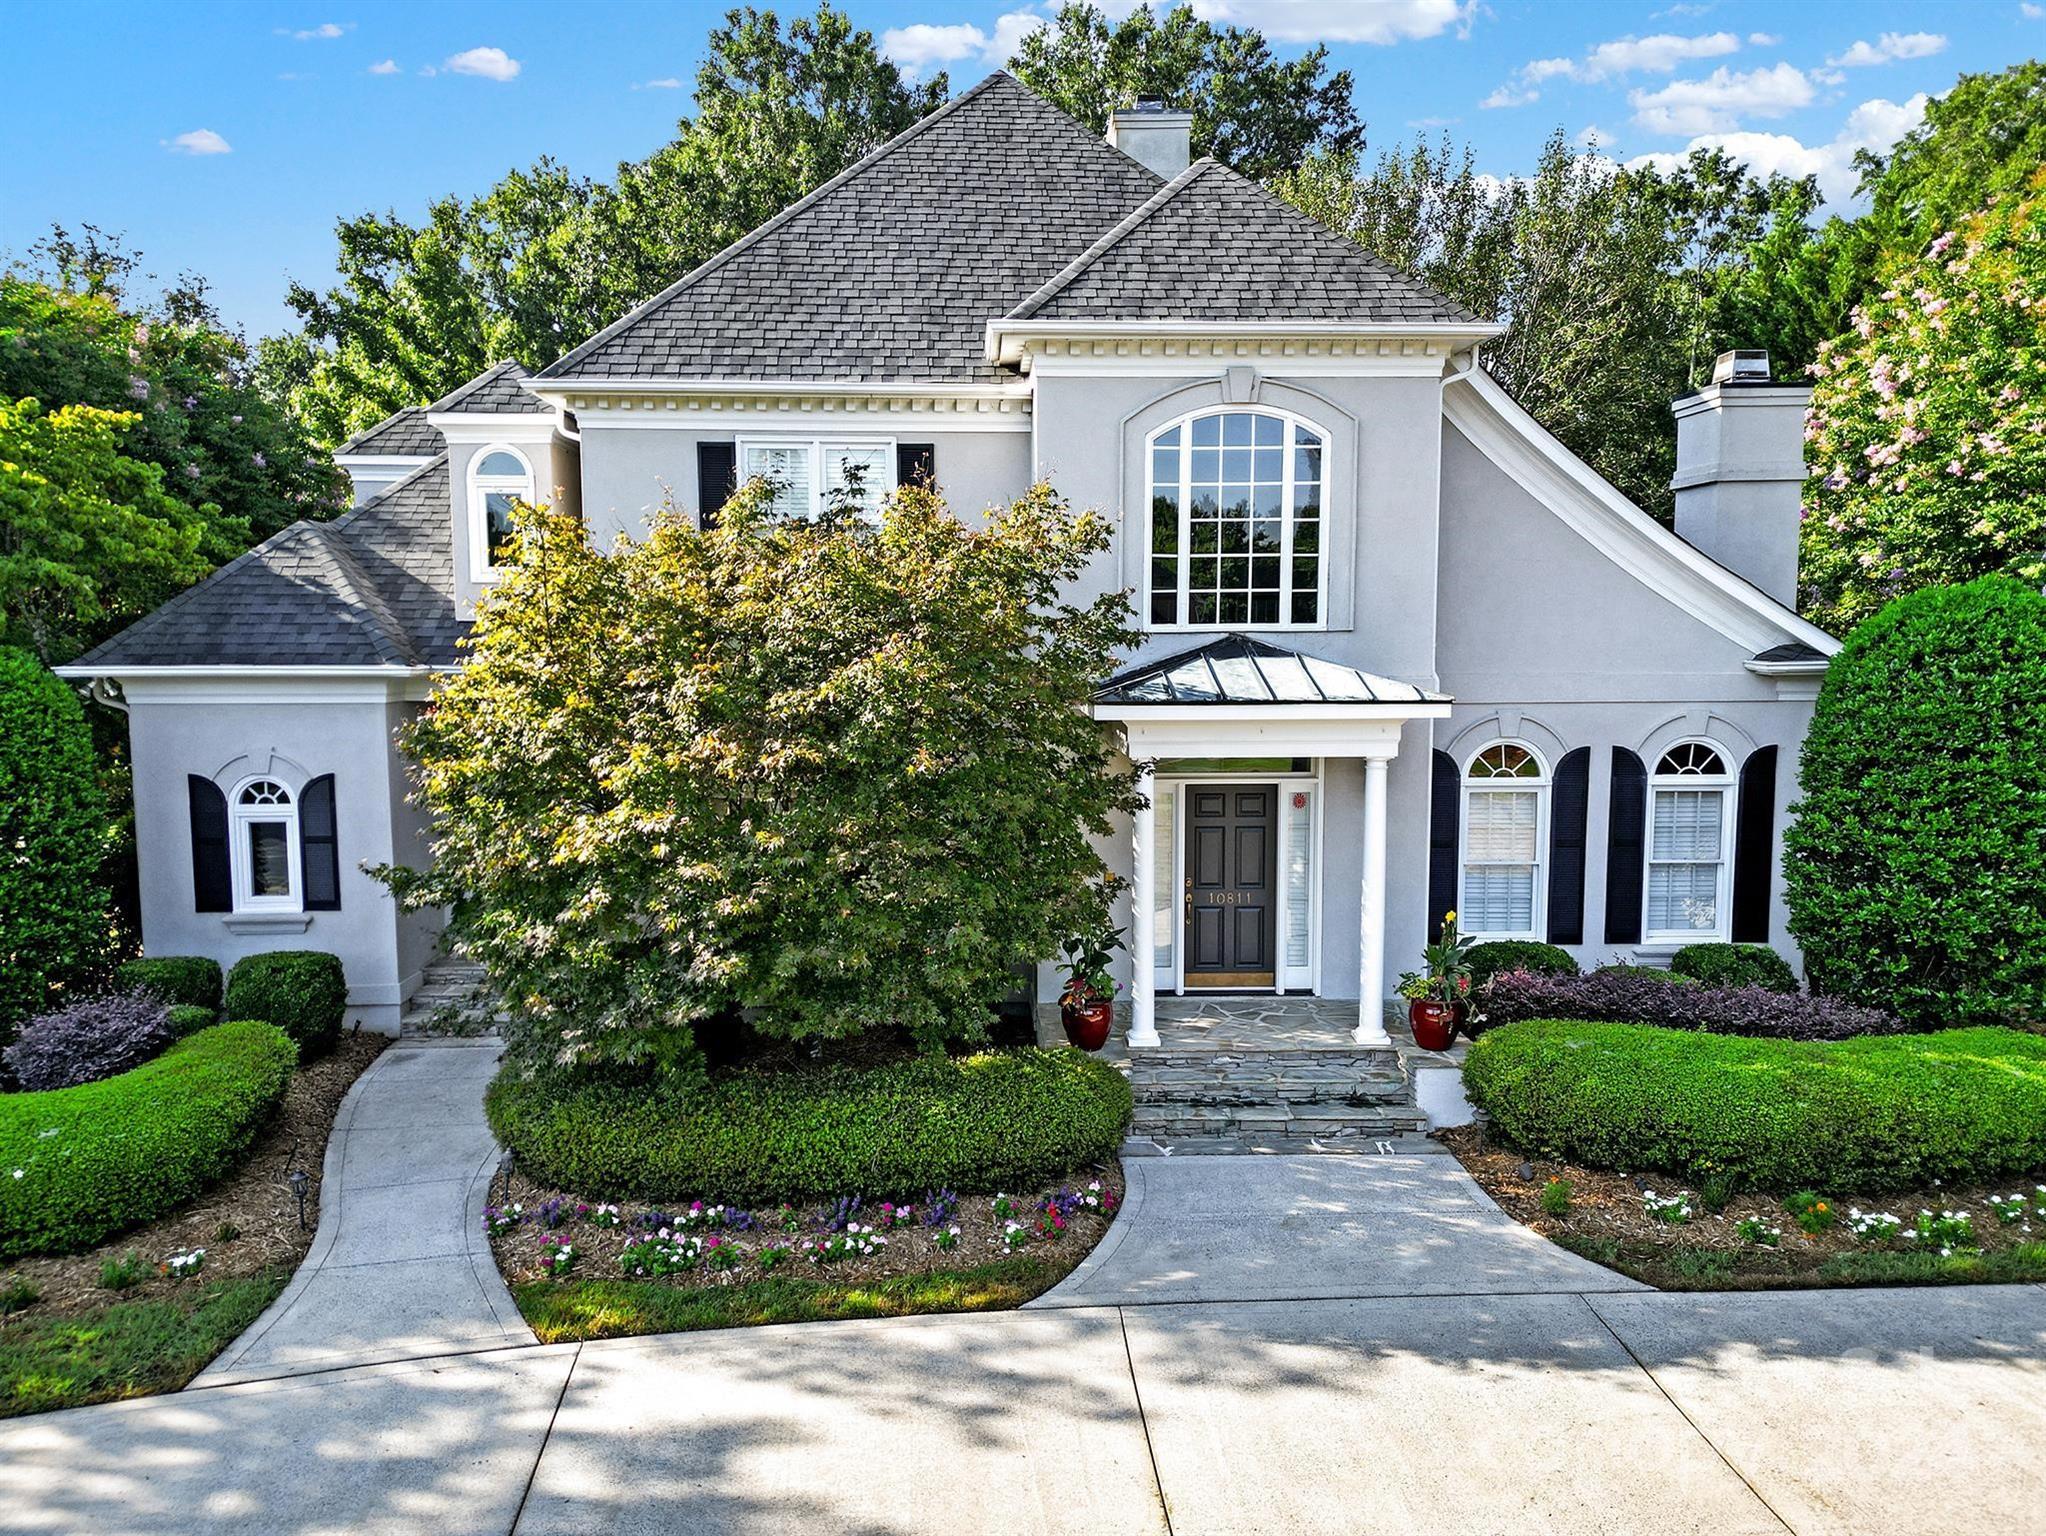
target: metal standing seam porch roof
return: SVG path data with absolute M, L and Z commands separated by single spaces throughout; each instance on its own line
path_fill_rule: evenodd
M 1128 669 L 1104 682 L 1092 696 L 1095 706 L 1192 705 L 1447 704 L 1450 696 L 1242 635 L 1228 634 L 1190 650 Z

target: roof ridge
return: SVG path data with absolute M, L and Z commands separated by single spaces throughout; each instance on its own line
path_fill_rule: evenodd
M 1209 169 L 1220 164 L 1212 156 L 1204 156 L 1164 184 L 1161 188 L 1119 221 L 1003 318 L 1022 320 L 1032 318 L 1050 300 L 1202 176 Z
M 510 369 L 519 368 L 525 376 L 531 376 L 515 358 L 507 358 L 491 365 L 452 391 L 423 408 L 430 413 L 450 411 L 475 392 Z
M 344 539 L 329 536 L 337 531 L 332 524 L 304 523 L 304 527 L 325 554 L 331 566 L 336 593 L 347 606 L 350 618 L 360 615 L 359 622 L 369 630 L 375 647 L 387 660 L 411 666 L 419 663 L 408 638 Z
M 645 300 L 532 376 L 543 381 L 561 378 L 570 367 L 668 301 L 726 265 L 835 190 L 868 171 L 941 121 L 1000 85 L 1012 85 L 1055 114 L 1067 116 L 1005 70 L 996 70 L 973 86 L 949 100 L 785 208 L 717 252 L 652 297 Z

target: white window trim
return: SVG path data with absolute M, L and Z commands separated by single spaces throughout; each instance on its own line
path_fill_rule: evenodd
M 782 434 L 767 434 L 739 437 L 735 443 L 738 477 L 742 485 L 748 478 L 745 468 L 750 450 L 802 448 L 808 450 L 810 469 L 809 516 L 814 519 L 823 512 L 826 487 L 825 454 L 831 450 L 883 450 L 883 478 L 874 488 L 880 500 L 884 500 L 898 489 L 898 444 L 895 438 L 848 433 L 817 437 Z
M 1503 737 L 1485 741 L 1465 757 L 1461 766 L 1458 828 L 1457 911 L 1460 916 L 1469 910 L 1466 894 L 1466 879 L 1469 863 L 1470 802 L 1473 794 L 1534 791 L 1536 795 L 1536 810 L 1530 927 L 1524 931 L 1459 930 L 1474 941 L 1546 941 L 1546 894 L 1553 777 L 1545 756 L 1532 744 L 1524 740 Z M 1513 746 L 1528 753 L 1540 771 L 1536 778 L 1472 780 L 1471 767 L 1481 755 L 1500 746 Z
M 1706 747 L 1717 755 L 1726 772 L 1716 775 L 1650 773 L 1645 811 L 1644 858 L 1642 881 L 1642 932 L 1644 945 L 1659 946 L 1731 941 L 1732 841 L 1735 829 L 1737 770 L 1733 769 L 1734 755 L 1718 742 L 1705 738 L 1686 738 L 1663 747 L 1657 755 L 1657 765 L 1671 753 L 1691 744 Z M 1654 929 L 1649 921 L 1653 866 L 1658 862 L 1695 863 L 1691 860 L 1656 860 L 1654 852 L 1654 807 L 1658 790 L 1718 790 L 1721 794 L 1721 825 L 1715 894 L 1715 926 L 1708 928 Z
M 305 909 L 300 830 L 300 791 L 273 773 L 259 773 L 243 778 L 234 785 L 228 797 L 233 910 L 238 913 L 299 913 Z M 260 821 L 282 821 L 285 825 L 290 893 L 284 896 L 255 895 L 250 824 Z M 251 806 L 242 804 L 242 793 L 253 784 L 265 781 L 277 784 L 289 795 L 289 803 Z
M 502 569 L 490 563 L 486 499 L 488 495 L 508 492 L 529 506 L 534 504 L 536 481 L 530 457 L 522 450 L 508 443 L 494 442 L 480 446 L 470 459 L 467 474 L 467 498 L 471 579 L 480 584 L 494 583 L 501 578 Z M 525 467 L 522 481 L 506 476 L 479 474 L 479 467 L 490 455 L 501 452 L 508 454 Z
M 1329 630 L 1330 487 L 1332 483 L 1333 435 L 1327 428 L 1305 415 L 1269 406 L 1246 403 L 1204 406 L 1163 423 L 1147 433 L 1144 442 L 1144 506 L 1140 617 L 1146 633 L 1215 633 L 1287 631 L 1310 632 Z M 1179 521 L 1177 547 L 1178 583 L 1175 610 L 1182 615 L 1188 612 L 1191 505 L 1191 424 L 1200 418 L 1246 413 L 1281 420 L 1291 429 L 1301 429 L 1319 436 L 1322 459 L 1320 514 L 1321 541 L 1317 555 L 1316 622 L 1303 624 L 1290 621 L 1292 587 L 1281 588 L 1281 622 L 1230 624 L 1157 623 L 1150 619 L 1151 566 L 1154 556 L 1155 452 L 1158 439 L 1177 428 L 1190 433 L 1179 449 Z M 1290 580 L 1293 559 L 1295 470 L 1294 449 L 1285 448 L 1282 487 L 1282 557 L 1286 574 Z

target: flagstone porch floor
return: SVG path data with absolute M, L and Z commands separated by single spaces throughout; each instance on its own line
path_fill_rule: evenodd
M 1160 1054 L 1288 1050 L 1333 1051 L 1362 1050 L 1350 1038 L 1358 1020 L 1359 1005 L 1353 1001 L 1294 995 L 1266 995 L 1158 996 L 1154 1007 Z M 1418 1067 L 1460 1066 L 1469 1045 L 1460 1036 L 1447 1052 L 1424 1051 L 1415 1045 L 1406 1018 L 1389 1007 L 1384 1020 L 1394 1048 L 1410 1071 Z M 1130 1056 L 1127 1044 L 1128 1004 L 1118 1004 L 1116 1027 L 1100 1057 L 1124 1065 Z M 1044 1046 L 1065 1042 L 1056 1005 L 1044 1005 L 1038 1011 L 1037 1041 Z

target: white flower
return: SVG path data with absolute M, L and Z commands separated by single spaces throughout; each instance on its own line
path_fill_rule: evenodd
M 25 1169 L 21 1168 L 15 1168 L 12 1173 L 12 1177 L 16 1180 L 20 1180 L 24 1178 L 25 1174 Z

